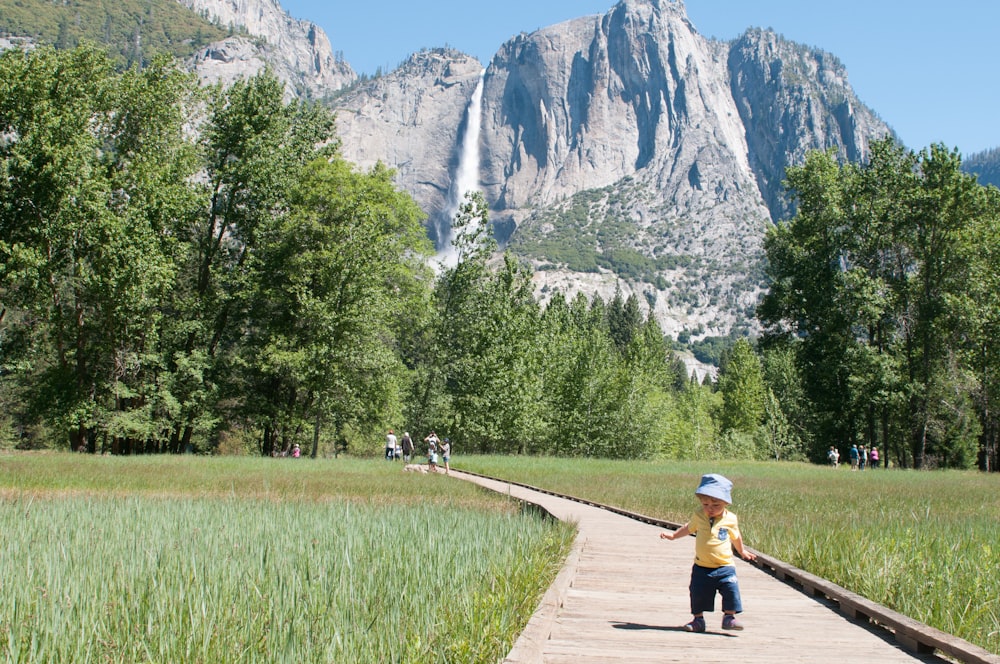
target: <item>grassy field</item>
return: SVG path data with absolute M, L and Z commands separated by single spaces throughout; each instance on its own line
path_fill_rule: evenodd
M 464 482 L 399 472 L 399 465 L 376 460 L 293 460 L 174 457 L 117 458 L 54 454 L 0 456 L 0 650 L 5 661 L 246 661 L 487 662 L 505 654 L 557 569 L 573 533 L 522 515 L 517 506 Z M 735 482 L 734 503 L 748 545 L 823 577 L 921 621 L 1000 654 L 1000 476 L 958 472 L 864 471 L 775 463 L 658 463 L 511 457 L 459 457 L 456 466 L 598 501 L 677 522 L 685 522 L 696 505 L 693 492 L 701 473 L 720 471 Z
M 709 463 L 660 463 L 496 457 L 463 457 L 456 463 L 458 467 L 620 507 L 678 523 L 686 522 L 697 505 L 693 492 L 702 473 L 719 472 L 734 480 L 733 509 L 738 515 L 747 545 L 829 580 L 924 623 L 961 637 L 995 653 L 1000 653 L 1000 474 L 942 471 L 868 470 L 861 472 L 802 464 L 729 462 Z
M 398 464 L 342 459 L 324 461 L 174 457 L 119 458 L 53 454 L 0 456 L 0 657 L 9 662 L 495 662 L 509 649 L 560 566 L 573 535 L 572 528 L 530 516 L 504 498 L 444 477 L 403 474 Z

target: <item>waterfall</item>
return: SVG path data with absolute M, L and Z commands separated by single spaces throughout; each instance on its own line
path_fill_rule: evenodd
M 449 193 L 449 206 L 446 212 L 437 222 L 438 251 L 437 262 L 442 266 L 453 266 L 457 260 L 457 255 L 452 244 L 452 222 L 457 214 L 467 192 L 480 189 L 479 173 L 480 169 L 480 148 L 482 101 L 485 73 L 485 69 L 481 71 L 477 85 L 466 109 L 465 129 L 460 148 L 458 163 Z

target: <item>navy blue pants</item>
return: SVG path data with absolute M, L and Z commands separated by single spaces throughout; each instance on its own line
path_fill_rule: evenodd
M 690 587 L 691 612 L 696 615 L 705 612 L 714 612 L 716 592 L 722 596 L 722 611 L 742 612 L 742 606 L 735 566 L 725 566 L 717 568 L 707 568 L 693 565 Z

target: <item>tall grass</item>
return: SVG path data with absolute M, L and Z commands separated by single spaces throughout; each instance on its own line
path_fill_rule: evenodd
M 59 453 L 0 455 L 0 491 L 73 494 L 190 496 L 199 497 L 242 497 L 272 500 L 325 500 L 337 498 L 383 505 L 443 500 L 494 509 L 500 503 L 492 496 L 464 483 L 446 482 L 443 477 L 402 473 L 399 464 L 346 457 L 318 460 L 233 457 L 159 456 L 122 457 Z
M 101 459 L 55 455 L 51 457 L 0 457 L 0 533 L 0 651 L 7 662 L 492 662 L 504 656 L 557 571 L 572 536 L 572 529 L 524 515 L 517 506 L 463 483 L 436 476 L 403 476 L 398 465 L 355 461 Z
M 871 470 L 861 472 L 791 463 L 657 463 L 505 457 L 470 457 L 462 460 L 463 468 L 609 504 L 683 524 L 697 506 L 693 494 L 701 473 L 720 472 L 735 481 L 733 510 L 738 514 L 747 545 L 790 563 L 927 624 L 970 641 L 995 653 L 1000 653 L 1000 475 L 952 471 L 931 472 Z

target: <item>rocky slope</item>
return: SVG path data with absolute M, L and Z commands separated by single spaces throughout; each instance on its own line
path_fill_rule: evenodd
M 890 130 L 853 95 L 843 66 L 831 55 L 789 42 L 768 31 L 751 30 L 730 44 L 702 38 L 688 19 L 682 2 L 666 0 L 622 0 L 605 15 L 583 17 L 516 37 L 501 48 L 486 68 L 481 112 L 480 181 L 501 239 L 537 267 L 536 282 L 543 297 L 554 289 L 611 296 L 616 288 L 639 295 L 671 333 L 722 334 L 747 325 L 762 284 L 762 238 L 768 224 L 789 214 L 781 183 L 785 166 L 800 162 L 807 150 L 833 147 L 847 160 L 863 156 L 871 139 Z M 367 168 L 378 158 L 399 169 L 399 181 L 433 217 L 445 214 L 448 188 L 457 171 L 464 109 L 478 80 L 478 64 L 461 55 L 444 51 L 415 57 L 402 68 L 336 102 L 345 157 Z
M 237 78 L 251 76 L 268 65 L 287 86 L 291 95 L 308 98 L 323 98 L 354 82 L 357 78 L 350 65 L 335 55 L 325 31 L 309 21 L 292 19 L 276 0 L 177 0 L 183 5 L 216 23 L 246 32 L 209 45 L 197 53 L 189 63 L 204 83 L 229 83 Z
M 342 137 L 342 155 L 365 169 L 380 161 L 398 170 L 398 181 L 433 219 L 438 218 L 450 208 L 449 194 L 451 182 L 458 167 L 458 145 L 464 129 L 463 121 L 469 101 L 478 82 L 482 67 L 478 60 L 453 50 L 437 49 L 416 53 L 393 72 L 347 92 L 336 100 L 338 134 Z
M 786 166 L 803 162 L 806 152 L 817 149 L 836 149 L 841 160 L 858 161 L 862 159 L 872 138 L 884 135 L 890 130 L 878 116 L 859 101 L 848 83 L 846 70 L 834 55 L 786 41 L 770 31 L 749 30 L 729 46 L 728 63 L 731 91 L 746 133 L 752 167 L 762 194 L 774 219 L 786 218 L 790 212 L 783 197 L 781 184 Z
M 166 51 L 187 60 L 186 64 L 198 74 L 202 83 L 230 83 L 238 78 L 251 76 L 268 67 L 285 83 L 288 97 L 320 99 L 334 94 L 358 79 L 349 64 L 334 53 L 324 31 L 309 21 L 292 19 L 276 0 L 147 0 L 145 11 L 162 20 L 148 25 L 127 6 L 112 11 L 101 3 L 49 3 L 42 8 L 37 0 L 17 4 L 16 12 L 0 12 L 0 49 L 30 47 L 36 43 L 57 43 L 56 31 L 51 27 L 61 21 L 71 21 L 74 29 L 65 41 L 72 43 L 81 38 L 107 44 L 111 53 L 119 53 L 126 64 L 150 54 L 135 52 L 137 48 L 123 47 L 121 41 L 149 44 L 146 48 L 152 51 Z M 218 40 L 201 47 L 208 40 Z

